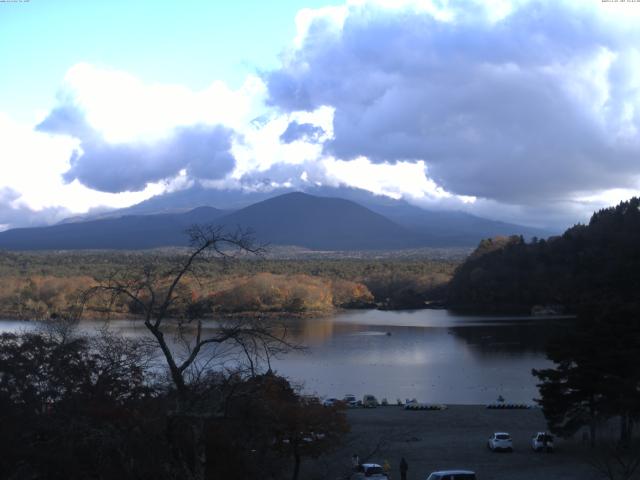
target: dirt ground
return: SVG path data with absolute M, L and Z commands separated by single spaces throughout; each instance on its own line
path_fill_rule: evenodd
M 400 480 L 399 467 L 400 458 L 404 456 L 409 466 L 408 480 L 425 480 L 432 471 L 447 469 L 467 469 L 475 471 L 479 480 L 507 479 L 512 480 L 554 479 L 561 480 L 577 479 L 586 480 L 602 478 L 588 462 L 590 450 L 582 441 L 582 437 L 569 440 L 556 439 L 556 453 L 534 453 L 530 447 L 530 439 L 535 432 L 545 430 L 545 421 L 540 409 L 536 408 L 525 410 L 491 410 L 481 406 L 450 406 L 444 411 L 410 411 L 394 406 L 371 409 L 350 409 L 347 413 L 351 428 L 351 432 L 343 445 L 336 451 L 317 460 L 305 460 L 302 478 L 349 479 L 349 467 L 352 454 L 358 454 L 362 462 L 383 463 L 386 459 L 391 466 L 391 480 Z M 514 453 L 495 453 L 487 450 L 487 439 L 495 431 L 507 431 L 513 436 Z

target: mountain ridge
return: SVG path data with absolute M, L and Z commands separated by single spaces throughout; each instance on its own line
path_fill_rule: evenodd
M 527 227 L 505 224 L 500 224 L 509 232 L 491 231 L 491 221 L 459 213 L 457 222 L 438 220 L 438 216 L 449 220 L 451 215 L 430 213 L 414 207 L 387 201 L 370 208 L 348 199 L 317 196 L 302 192 L 291 192 L 266 199 L 234 211 L 205 206 L 178 213 L 164 213 L 111 216 L 90 220 L 61 223 L 53 226 L 15 229 L 0 233 L 0 248 L 15 250 L 140 249 L 188 245 L 188 239 L 184 232 L 190 225 L 208 223 L 252 229 L 259 241 L 279 245 L 299 246 L 315 250 L 397 250 L 412 248 L 447 246 L 474 246 L 484 237 L 503 233 L 522 234 Z M 469 226 L 474 218 L 484 225 L 481 236 Z

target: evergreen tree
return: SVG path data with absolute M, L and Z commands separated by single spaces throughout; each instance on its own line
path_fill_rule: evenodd
M 610 303 L 597 307 L 586 308 L 581 315 L 575 331 L 550 344 L 546 356 L 556 364 L 555 368 L 532 371 L 541 381 L 539 387 L 541 396 L 540 403 L 551 430 L 559 435 L 570 436 L 584 426 L 590 427 L 592 445 L 596 439 L 596 430 L 599 422 L 612 417 L 620 418 L 620 438 L 623 443 L 629 440 L 633 423 L 640 415 L 640 365 L 637 360 L 640 356 L 640 319 L 638 307 L 633 304 Z

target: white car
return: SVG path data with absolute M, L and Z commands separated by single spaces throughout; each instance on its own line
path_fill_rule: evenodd
M 496 432 L 489 438 L 488 443 L 488 448 L 492 451 L 504 451 L 513 452 L 513 446 L 512 439 L 509 433 L 503 432 Z
M 532 437 L 531 444 L 532 449 L 537 452 L 553 452 L 554 445 L 553 442 L 553 436 L 545 432 L 539 432 Z
M 327 407 L 331 407 L 335 406 L 341 402 L 338 399 L 334 398 L 328 398 L 324 400 L 322 404 Z
M 476 480 L 476 476 L 475 472 L 467 470 L 446 470 L 442 471 L 432 472 L 426 480 Z
M 379 479 L 388 480 L 389 478 L 388 474 L 384 472 L 384 469 L 379 464 L 371 463 L 360 464 L 360 470 L 350 478 L 354 480 L 359 479 Z

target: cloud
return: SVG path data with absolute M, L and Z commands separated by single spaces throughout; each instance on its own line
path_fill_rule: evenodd
M 150 183 L 175 177 L 183 170 L 190 176 L 203 179 L 214 179 L 221 178 L 233 169 L 235 161 L 230 151 L 233 133 L 230 129 L 220 126 L 197 125 L 186 127 L 177 127 L 168 138 L 149 143 L 141 141 L 126 143 L 111 143 L 106 141 L 101 134 L 91 129 L 84 120 L 82 114 L 69 107 L 55 109 L 37 128 L 40 132 L 65 133 L 79 136 L 81 140 L 79 149 L 75 150 L 70 159 L 70 168 L 62 175 L 66 182 L 71 182 L 76 179 L 90 188 L 104 192 L 141 191 Z
M 130 192 L 114 194 L 92 190 L 75 180 L 66 184 L 61 177 L 70 167 L 69 161 L 74 151 L 80 147 L 80 141 L 67 135 L 53 134 L 34 130 L 33 125 L 23 124 L 0 112 L 0 158 L 3 168 L 0 178 L 0 191 L 2 191 L 2 217 L 0 223 L 3 227 L 32 225 L 39 223 L 45 224 L 58 221 L 64 216 L 76 213 L 83 213 L 93 208 L 120 208 L 143 200 L 172 187 L 174 182 L 162 182 L 150 184 L 142 192 Z M 60 125 L 67 127 L 73 123 L 74 117 L 72 111 L 59 115 Z
M 593 4 L 542 2 L 518 2 L 500 10 L 483 8 L 480 3 L 450 2 L 447 11 L 427 11 L 410 4 L 398 9 L 365 2 L 353 2 L 336 11 L 305 11 L 304 31 L 299 34 L 297 47 L 286 54 L 281 68 L 265 74 L 270 104 L 286 113 L 310 111 L 325 105 L 334 109 L 333 137 L 324 144 L 324 153 L 343 161 L 365 157 L 375 163 L 424 162 L 429 178 L 442 189 L 453 194 L 478 197 L 509 205 L 531 205 L 569 201 L 577 196 L 613 188 L 637 188 L 640 175 L 640 42 L 640 31 L 601 13 Z
M 295 121 L 290 122 L 285 131 L 279 137 L 281 141 L 287 144 L 300 140 L 316 141 L 321 136 L 326 133 L 322 128 L 309 123 L 300 123 L 294 120 Z
M 15 227 L 26 227 L 38 225 L 55 223 L 70 215 L 69 210 L 61 207 L 50 207 L 39 210 L 33 210 L 26 205 L 20 202 L 20 193 L 8 187 L 0 187 L 0 231 Z
M 182 172 L 194 179 L 213 180 L 222 178 L 235 168 L 235 159 L 231 151 L 236 132 L 227 125 L 237 123 L 237 112 L 225 117 L 219 110 L 224 106 L 230 107 L 233 102 L 242 103 L 233 93 L 218 86 L 198 95 L 177 87 L 151 85 L 147 86 L 123 72 L 105 71 L 85 65 L 70 69 L 63 92 L 59 95 L 59 103 L 36 128 L 40 132 L 70 136 L 81 141 L 69 159 L 69 168 L 62 176 L 67 183 L 77 180 L 89 188 L 103 192 L 143 191 L 152 182 L 169 182 Z M 197 100 L 209 105 L 216 96 L 225 103 L 217 106 L 216 112 L 205 111 Z
M 149 183 L 170 179 L 178 175 L 183 170 L 191 177 L 203 179 L 220 179 L 234 168 L 234 158 L 230 152 L 232 132 L 224 127 L 197 125 L 197 126 L 177 128 L 169 138 L 153 143 L 111 144 L 98 137 L 83 140 L 81 144 L 81 152 L 76 151 L 70 160 L 71 168 L 63 175 L 67 183 L 77 179 L 83 184 L 93 189 L 105 192 L 142 191 Z
M 125 143 L 143 140 L 149 142 L 167 137 L 176 127 L 196 125 L 221 125 L 234 130 L 240 129 L 259 113 L 255 113 L 261 104 L 261 96 L 265 88 L 263 83 L 259 78 L 250 75 L 238 89 L 234 90 L 221 81 L 215 81 L 202 90 L 193 90 L 181 85 L 144 82 L 135 76 L 123 71 L 81 63 L 73 66 L 67 71 L 58 95 L 59 106 L 71 106 L 82 112 L 92 129 L 101 133 L 105 140 L 111 143 Z

